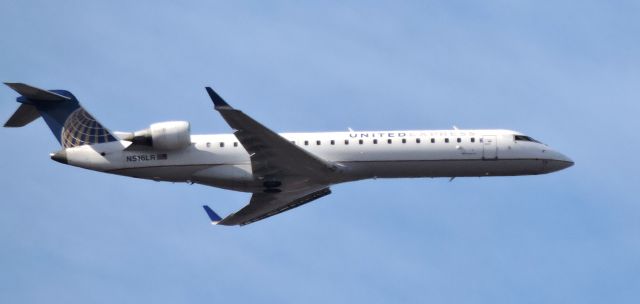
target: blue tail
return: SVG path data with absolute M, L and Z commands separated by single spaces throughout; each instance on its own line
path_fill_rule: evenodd
M 22 95 L 16 99 L 21 105 L 9 120 L 5 123 L 4 127 L 23 127 L 39 117 L 43 118 L 53 133 L 56 138 L 64 148 L 116 141 L 118 140 L 92 116 L 82 108 L 77 99 L 70 92 L 62 90 L 44 90 L 20 83 L 4 83 L 17 92 Z

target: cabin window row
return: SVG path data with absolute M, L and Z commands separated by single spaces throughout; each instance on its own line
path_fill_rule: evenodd
M 219 142 L 218 144 L 221 148 L 225 147 L 225 142 Z M 210 143 L 212 142 L 207 142 L 206 145 L 207 148 L 210 148 L 212 144 Z M 233 147 L 237 147 L 239 146 L 238 142 L 233 142 Z
M 393 139 L 386 139 L 386 144 L 393 144 Z M 220 148 L 225 147 L 225 142 L 219 142 L 218 144 Z M 364 139 L 360 139 L 356 141 L 360 145 L 364 144 Z M 310 140 L 306 140 L 302 143 L 306 146 L 310 145 Z M 319 146 L 323 143 L 319 140 L 315 140 L 315 145 Z M 351 140 L 346 139 L 344 141 L 344 145 L 349 145 Z M 401 143 L 406 144 L 408 139 L 404 138 L 400 140 Z M 212 142 L 207 142 L 205 147 L 209 148 L 212 146 Z M 333 140 L 329 140 L 330 145 L 335 145 L 337 141 Z M 471 137 L 468 141 L 475 144 L 475 138 Z M 374 138 L 372 141 L 373 144 L 378 144 L 379 140 Z M 421 138 L 416 138 L 415 141 L 418 144 L 422 142 Z M 431 138 L 429 143 L 436 143 L 436 138 Z M 462 138 L 456 138 L 456 143 L 462 143 Z M 449 138 L 444 138 L 443 141 L 445 143 L 450 143 Z M 233 142 L 233 147 L 237 147 L 239 146 L 238 142 Z M 296 144 L 296 141 L 291 141 L 291 143 Z
M 302 145 L 308 146 L 313 142 L 305 139 Z M 320 140 L 316 140 L 314 145 L 320 146 L 323 142 Z M 348 139 L 344 139 L 344 145 L 348 145 L 352 142 Z M 361 145 L 365 143 L 363 139 L 359 139 L 356 143 Z M 372 139 L 372 144 L 378 144 L 380 140 L 376 139 Z M 393 144 L 393 139 L 386 139 L 387 144 Z M 462 138 L 456 138 L 454 142 L 462 143 Z M 329 143 L 331 145 L 335 145 L 337 140 L 330 140 Z M 474 137 L 469 138 L 469 142 L 474 143 L 476 142 Z M 406 138 L 400 140 L 401 143 L 405 144 L 408 142 Z M 416 138 L 415 141 L 418 144 L 422 142 L 421 138 Z M 443 141 L 445 143 L 450 143 L 449 138 L 444 138 Z M 432 143 L 436 143 L 436 138 L 431 138 L 430 141 Z M 296 141 L 291 141 L 292 144 L 296 144 Z

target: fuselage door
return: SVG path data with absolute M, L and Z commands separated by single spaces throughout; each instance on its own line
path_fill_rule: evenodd
M 497 136 L 493 135 L 484 135 L 481 139 L 483 146 L 483 159 L 497 159 Z

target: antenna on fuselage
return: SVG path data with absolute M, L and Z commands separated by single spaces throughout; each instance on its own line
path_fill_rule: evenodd
M 453 124 L 453 129 L 456 130 L 458 130 L 458 127 L 454 125 Z
M 350 127 L 348 127 L 349 132 L 356 132 Z

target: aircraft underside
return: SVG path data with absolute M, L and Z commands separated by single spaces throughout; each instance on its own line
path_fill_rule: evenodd
M 278 191 L 273 189 L 279 189 L 283 188 L 291 192 L 308 186 L 312 184 L 317 185 L 324 184 L 328 185 L 373 178 L 419 178 L 505 176 L 532 175 L 547 173 L 562 169 L 564 164 L 554 161 L 539 159 L 471 159 L 469 160 L 426 160 L 404 161 L 342 161 L 343 169 L 327 177 L 326 183 L 319 183 L 296 176 L 269 180 L 257 177 L 247 178 L 239 173 L 237 177 L 221 175 L 217 169 L 231 165 L 192 165 L 144 167 L 109 170 L 108 173 L 159 181 L 180 182 L 191 182 L 226 189 L 245 192 Z M 250 168 L 250 164 L 238 164 L 232 166 L 239 167 Z

